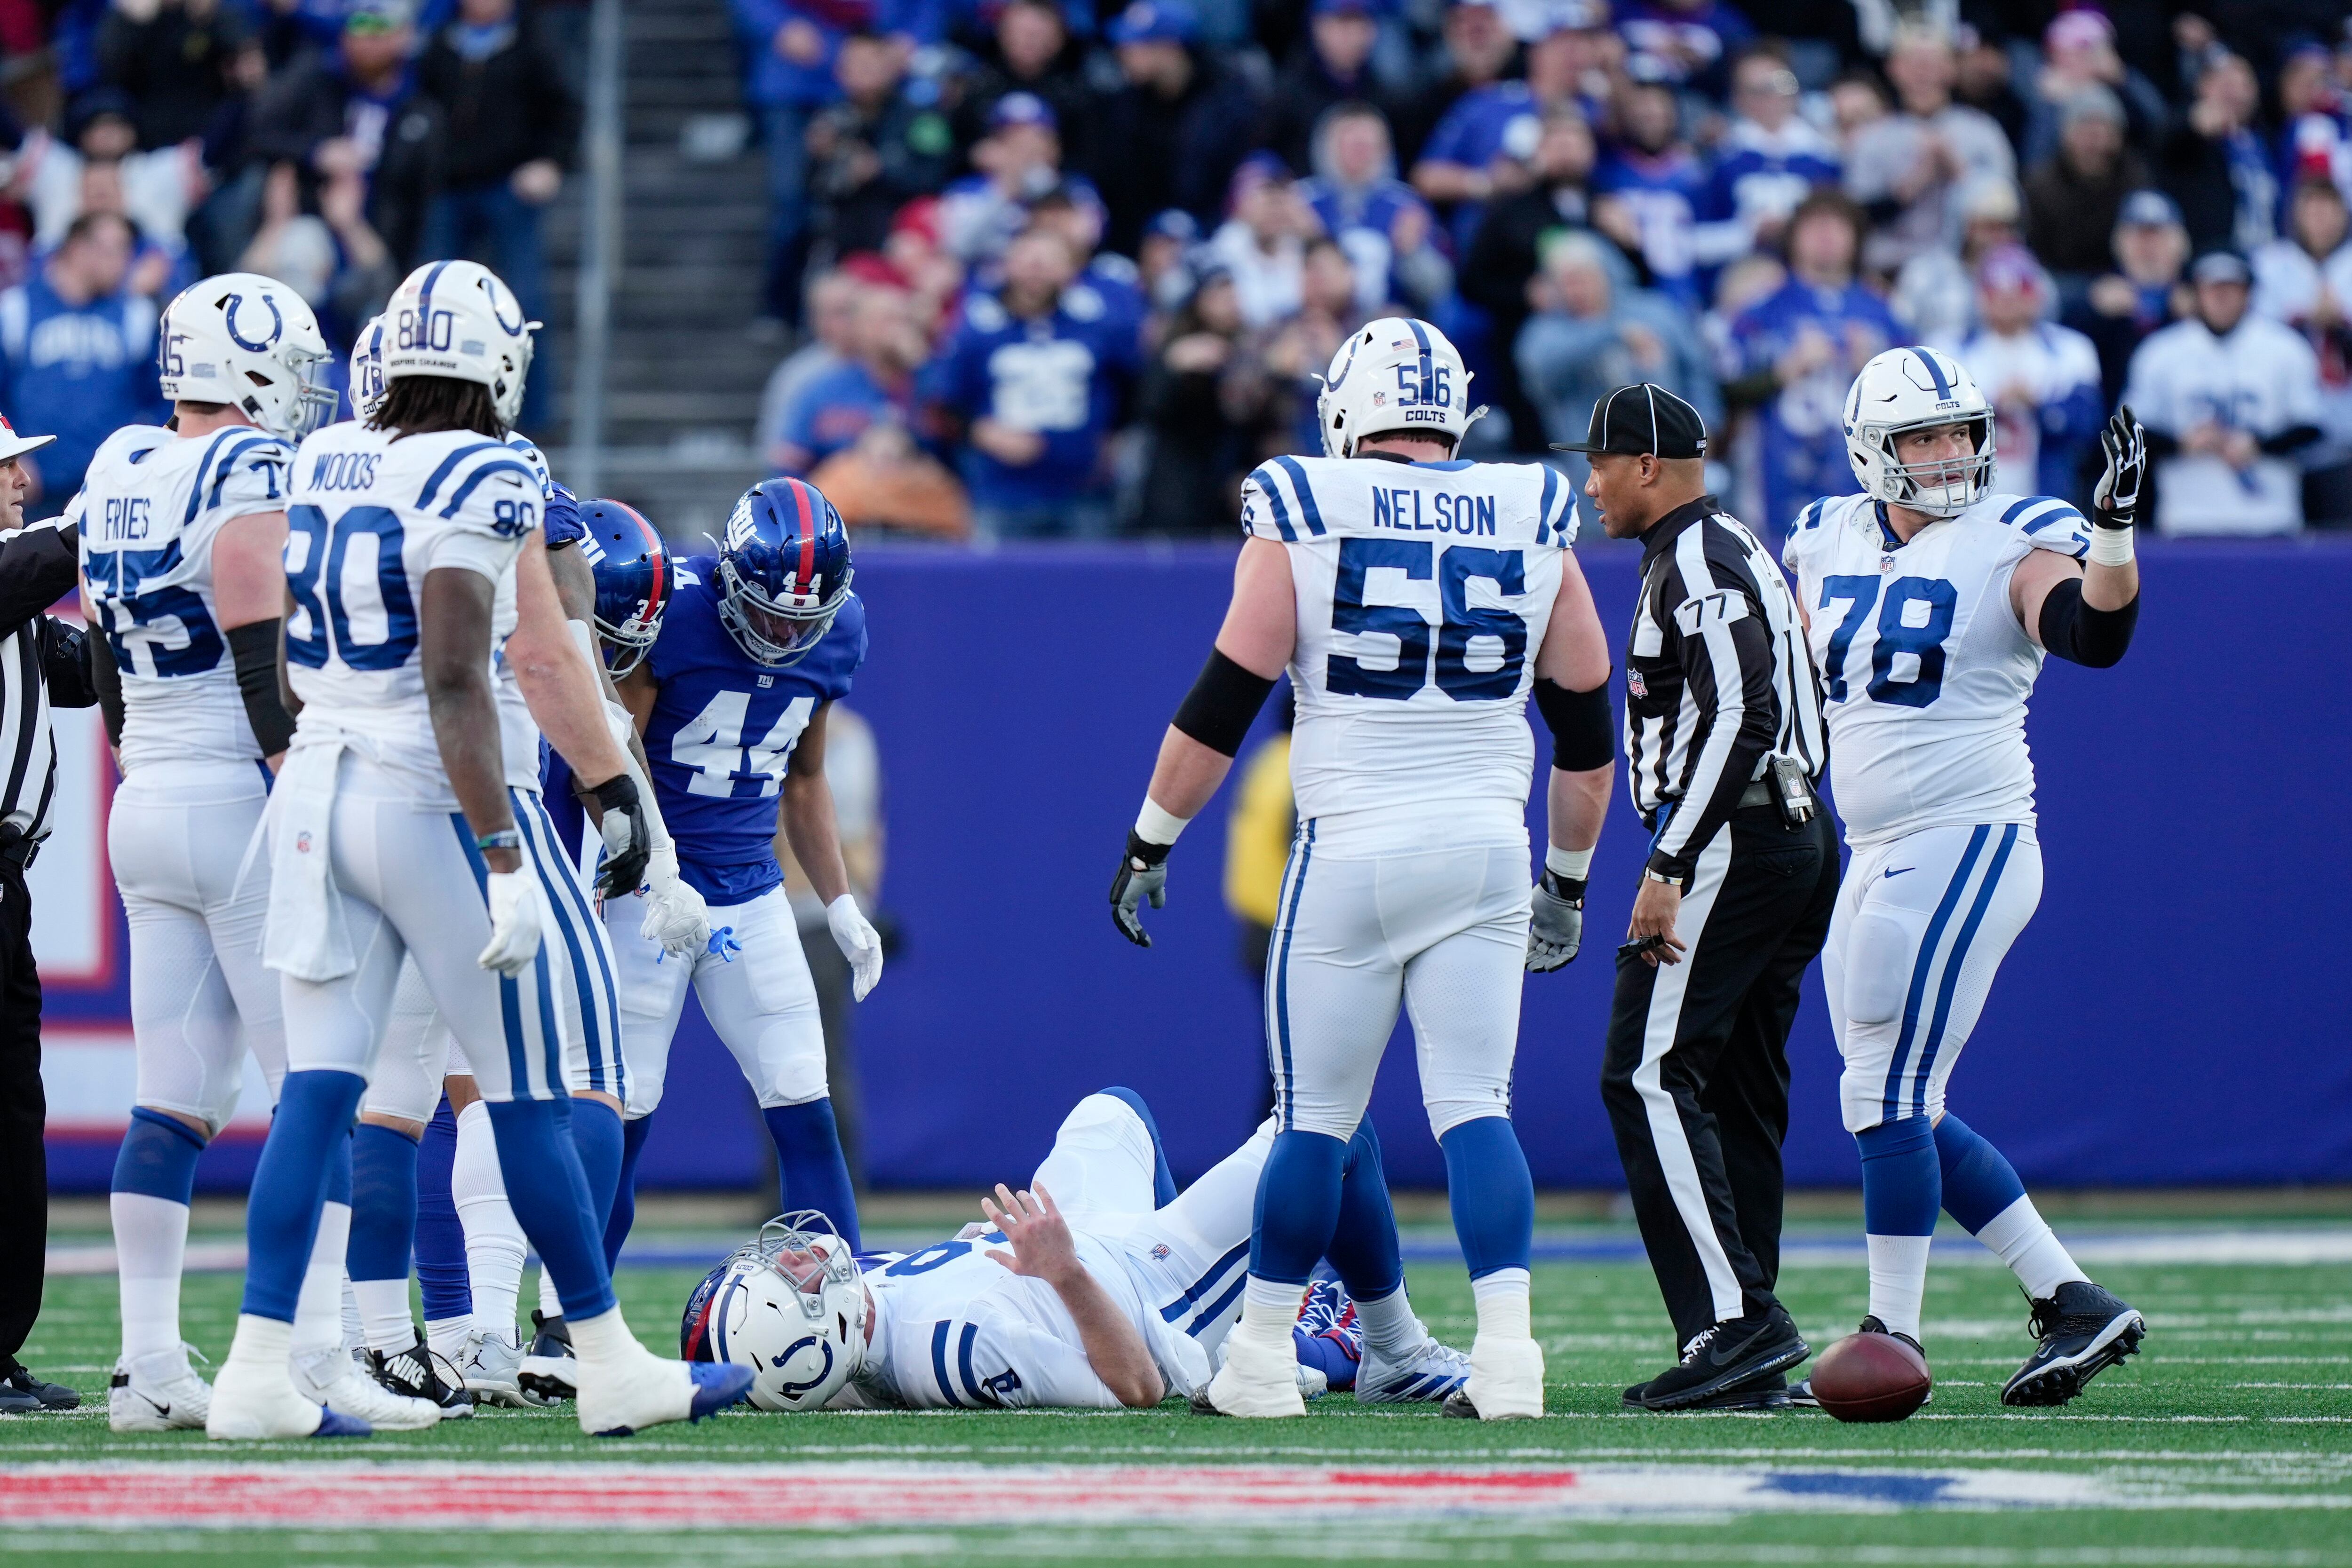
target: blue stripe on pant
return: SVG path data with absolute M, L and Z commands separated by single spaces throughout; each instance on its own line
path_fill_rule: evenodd
M 1913 1115 L 1926 1115 L 1929 1083 L 1968 953 L 1998 888 L 2021 831 L 2018 824 L 2007 824 L 1967 918 L 1956 938 L 1952 953 L 1946 961 L 1929 1030 L 1915 1075 Z
M 1299 903 L 1316 835 L 1316 822 L 1311 819 L 1305 822 L 1294 854 L 1274 936 L 1271 983 L 1268 988 L 1269 1040 L 1276 1063 L 1277 1127 L 1289 1128 L 1293 1111 L 1292 1061 L 1288 1014 L 1287 967 Z
M 517 817 L 530 844 L 551 914 L 563 935 L 569 955 L 588 1065 L 588 1088 L 617 1097 L 625 1096 L 625 1063 L 622 1053 L 616 983 L 603 931 L 566 860 L 560 836 L 541 796 L 533 795 Z
M 1987 826 L 1977 827 L 1933 915 L 1916 956 L 1904 1009 L 1902 1025 L 1884 1090 L 1884 1115 L 1889 1121 L 1900 1116 L 1906 1070 L 1922 1009 L 1943 933 L 1959 902 L 1990 831 Z

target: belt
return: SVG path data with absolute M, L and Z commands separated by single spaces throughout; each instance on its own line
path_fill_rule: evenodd
M 14 872 L 20 876 L 34 862 L 39 849 L 39 841 L 21 835 L 12 834 L 0 838 L 0 868 Z
M 1735 804 L 1734 810 L 1739 810 L 1769 806 L 1778 808 L 1768 781 L 1760 779 L 1750 782 Z M 1645 830 L 1654 833 L 1657 831 L 1661 811 L 1665 807 L 1678 808 L 1682 802 L 1677 799 L 1664 802 L 1662 808 L 1643 814 L 1642 818 Z

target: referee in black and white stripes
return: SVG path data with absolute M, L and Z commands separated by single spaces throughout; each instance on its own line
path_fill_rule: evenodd
M 1653 1410 L 1769 1407 L 1788 1403 L 1782 1374 L 1810 1353 L 1774 1292 L 1779 1263 L 1789 1077 L 1785 1050 L 1803 971 L 1822 947 L 1835 901 L 1840 866 L 1832 828 L 1812 791 L 1827 755 L 1819 696 L 1794 599 L 1764 545 L 1706 491 L 1706 432 L 1695 408 L 1661 387 L 1619 387 L 1595 407 L 1586 452 L 1592 470 L 1585 488 L 1610 537 L 1643 541 L 1643 579 L 1627 651 L 1626 746 L 1632 798 L 1654 837 L 1618 968 L 1601 1087 L 1646 1249 L 1675 1324 L 1680 1362 L 1625 1394 L 1626 1403 Z
M 46 1106 L 40 1071 L 41 991 L 30 939 L 32 914 L 25 873 L 49 827 L 57 779 L 49 708 L 90 706 L 96 701 L 81 632 L 43 612 L 79 584 L 78 535 L 54 520 L 25 528 L 21 512 L 28 478 L 19 458 L 54 438 L 20 436 L 0 418 L 0 1415 L 71 1408 L 80 1402 L 75 1390 L 32 1376 L 16 1359 L 37 1317 L 43 1294 L 47 1209 L 44 1138 Z

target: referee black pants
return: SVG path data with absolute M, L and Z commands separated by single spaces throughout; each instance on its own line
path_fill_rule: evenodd
M 1825 943 L 1841 874 L 1834 833 L 1825 812 L 1792 830 L 1771 806 L 1741 810 L 1701 852 L 1677 918 L 1676 935 L 1687 946 L 1681 964 L 1653 968 L 1637 957 L 1619 958 L 1601 1088 L 1643 1241 L 1675 1328 L 1677 1349 L 1718 1321 L 1761 1312 L 1774 1304 L 1783 1209 L 1782 1147 L 1788 1123 L 1787 1039 L 1798 1007 L 1801 976 Z
M 40 1071 L 41 991 L 30 941 L 31 904 L 21 868 L 11 859 L 0 859 L 0 1375 L 24 1344 L 39 1312 L 43 1295 L 47 1209 L 44 1134 L 46 1103 Z

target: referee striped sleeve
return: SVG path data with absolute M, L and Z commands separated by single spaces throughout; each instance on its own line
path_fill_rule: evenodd
M 1658 836 L 1653 853 L 1678 862 L 1704 848 L 1731 814 L 1775 739 L 1779 720 L 1772 640 L 1758 612 L 1754 585 L 1746 581 L 1738 568 L 1707 559 L 1711 528 L 1703 520 L 1685 529 L 1675 545 L 1675 567 L 1683 595 L 1673 610 L 1685 683 L 1684 708 L 1692 720 L 1687 746 L 1691 760 L 1678 804 Z

